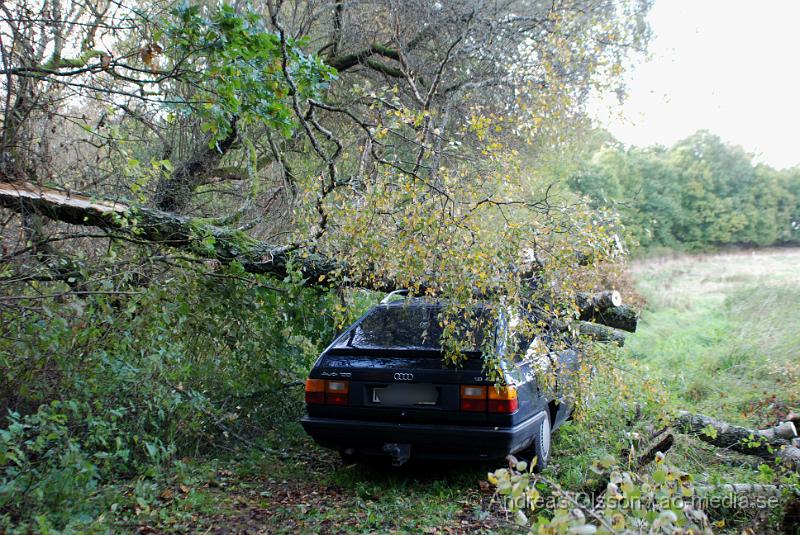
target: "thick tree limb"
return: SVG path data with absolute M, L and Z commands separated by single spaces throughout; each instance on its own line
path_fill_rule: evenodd
M 224 264 L 239 262 L 248 273 L 272 275 L 281 278 L 286 277 L 291 270 L 301 273 L 308 286 L 329 286 L 349 276 L 348 284 L 379 291 L 392 291 L 398 287 L 394 280 L 368 278 L 361 280 L 350 272 L 344 262 L 320 254 L 258 241 L 241 231 L 214 224 L 207 219 L 188 217 L 161 210 L 129 205 L 121 201 L 103 200 L 57 188 L 46 187 L 20 181 L 12 182 L 0 182 L 0 206 L 25 214 L 38 214 L 51 219 L 71 224 L 125 232 L 131 234 L 138 240 L 156 243 L 190 251 L 200 257 L 217 260 Z M 586 322 L 578 322 L 577 329 L 580 334 L 599 341 L 624 344 L 624 334 L 612 328 Z
M 624 305 L 617 307 L 612 307 L 590 315 L 587 320 L 614 328 L 630 332 L 635 332 L 638 325 L 638 313 L 634 308 Z
M 231 130 L 225 138 L 211 147 L 204 141 L 197 147 L 188 159 L 177 166 L 169 177 L 160 181 L 156 191 L 156 205 L 159 209 L 169 212 L 181 212 L 187 206 L 196 187 L 206 182 L 214 173 L 220 161 L 231 148 L 238 137 L 237 122 L 235 117 L 231 124 Z
M 606 290 L 595 294 L 579 293 L 577 297 L 577 303 L 581 310 L 592 310 L 601 311 L 613 307 L 617 307 L 623 305 L 621 294 L 615 290 Z
M 678 416 L 677 423 L 679 428 L 703 441 L 716 446 L 734 451 L 767 459 L 773 459 L 778 458 L 790 465 L 796 470 L 800 472 L 800 449 L 793 446 L 787 439 L 782 437 L 791 432 L 797 433 L 793 425 L 789 428 L 783 424 L 770 429 L 762 430 L 755 430 L 735 425 L 703 415 L 681 412 Z
M 629 332 L 635 332 L 638 324 L 638 312 L 631 307 L 622 305 L 622 299 L 619 293 L 615 291 L 605 291 L 594 294 L 579 294 L 576 300 L 579 310 L 579 320 L 593 322 Z
M 767 438 L 774 439 L 792 440 L 798 436 L 797 430 L 795 426 L 792 422 L 787 421 L 779 424 L 771 428 L 759 430 L 758 433 L 762 436 L 766 436 Z
M 586 336 L 596 341 L 603 342 L 612 342 L 617 343 L 621 348 L 624 344 L 625 340 L 624 334 L 612 328 L 602 325 L 582 321 L 578 323 L 578 330 L 579 334 Z
M 640 456 L 637 461 L 637 466 L 640 468 L 648 464 L 653 461 L 658 453 L 665 453 L 671 448 L 674 443 L 674 436 L 670 433 L 668 433 L 656 443 L 650 446 L 647 452 Z
M 338 71 L 343 72 L 359 64 L 366 64 L 366 60 L 372 56 L 379 55 L 396 61 L 400 61 L 400 55 L 397 51 L 385 46 L 377 44 L 373 44 L 363 50 L 349 54 L 328 58 L 326 63 Z M 398 69 L 395 69 L 398 73 L 398 78 L 404 74 Z
M 292 250 L 255 240 L 244 233 L 209 224 L 201 219 L 186 217 L 158 210 L 130 206 L 121 202 L 93 199 L 87 196 L 21 182 L 11 183 L 0 183 L 0 205 L 21 213 L 37 213 L 49 218 L 71 224 L 129 232 L 143 240 L 189 250 L 201 257 L 215 259 L 224 264 L 239 262 L 246 272 L 284 277 L 291 271 L 290 266 L 304 276 L 307 285 L 329 285 L 333 276 L 346 273 L 346 266 L 342 263 L 319 254 L 296 250 Z M 395 289 L 392 281 L 353 281 L 358 285 L 380 291 Z

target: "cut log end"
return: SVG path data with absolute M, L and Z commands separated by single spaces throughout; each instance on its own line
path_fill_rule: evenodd
M 632 307 L 623 305 L 620 293 L 615 290 L 607 290 L 594 294 L 579 293 L 576 297 L 576 303 L 578 307 L 578 319 L 595 323 L 630 332 L 635 332 L 638 322 L 638 312 Z
M 615 290 L 606 291 L 600 292 L 594 295 L 592 299 L 592 303 L 595 309 L 600 310 L 604 310 L 608 308 L 622 306 L 622 298 L 620 293 Z
M 705 415 L 680 412 L 677 421 L 679 428 L 703 441 L 716 446 L 745 454 L 757 456 L 769 460 L 778 459 L 800 472 L 800 449 L 794 446 L 793 441 L 797 438 L 788 438 L 789 434 L 796 435 L 796 427 L 790 422 L 785 422 L 769 429 L 756 430 L 730 424 Z
M 779 424 L 772 428 L 757 431 L 759 435 L 764 436 L 771 439 L 776 438 L 787 440 L 791 440 L 798 436 L 797 429 L 793 422 L 787 421 Z

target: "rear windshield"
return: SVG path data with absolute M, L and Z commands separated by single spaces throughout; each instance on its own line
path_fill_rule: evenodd
M 446 317 L 441 307 L 429 306 L 377 306 L 351 331 L 350 336 L 336 347 L 345 347 L 371 349 L 414 349 L 437 350 L 441 349 L 441 338 L 443 330 L 443 323 Z M 480 351 L 487 333 L 492 332 L 489 310 L 482 308 L 475 308 L 455 319 L 459 341 L 463 343 L 462 351 Z

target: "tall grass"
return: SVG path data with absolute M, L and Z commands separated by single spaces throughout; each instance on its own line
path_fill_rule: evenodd
M 767 252 L 755 252 L 648 260 L 635 264 L 633 271 L 648 302 L 639 332 L 629 337 L 628 350 L 630 357 L 646 365 L 652 373 L 663 380 L 673 403 L 681 408 L 703 412 L 747 425 L 770 425 L 781 419 L 790 408 L 800 405 L 800 276 L 800 250 L 776 250 Z

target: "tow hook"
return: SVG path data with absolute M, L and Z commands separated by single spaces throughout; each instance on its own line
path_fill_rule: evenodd
M 392 466 L 401 466 L 410 459 L 410 452 L 411 446 L 410 444 L 390 443 L 385 443 L 383 446 L 383 451 L 387 453 L 392 457 Z

